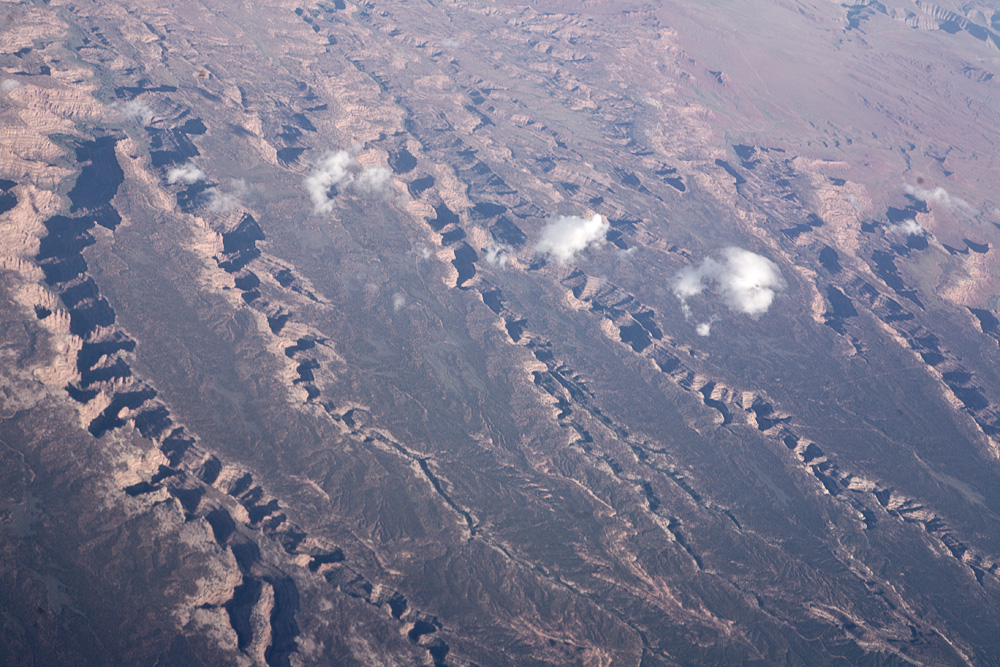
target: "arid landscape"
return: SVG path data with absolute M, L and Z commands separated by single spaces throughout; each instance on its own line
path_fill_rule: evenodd
M 234 2 L 3 1 L 0 18 L 0 665 L 1000 665 L 1000 11 L 1000 4 L 900 0 L 600 1 L 350 0 Z

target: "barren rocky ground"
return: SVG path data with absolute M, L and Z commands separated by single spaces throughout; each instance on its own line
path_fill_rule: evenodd
M 1000 665 L 1000 385 L 997 245 L 1000 241 L 1000 7 L 990 3 L 754 0 L 743 3 L 447 0 L 134 2 L 57 0 L 0 4 L 0 664 L 319 665 Z

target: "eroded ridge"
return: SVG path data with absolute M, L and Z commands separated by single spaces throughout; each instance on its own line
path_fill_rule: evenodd
M 948 350 L 941 332 L 934 333 L 924 324 L 927 305 L 909 279 L 903 264 L 917 260 L 924 254 L 944 251 L 950 255 L 989 252 L 989 244 L 964 239 L 967 248 L 960 250 L 941 243 L 916 221 L 932 213 L 927 200 L 910 193 L 903 193 L 895 204 L 887 206 L 882 214 L 860 222 L 838 220 L 835 230 L 816 213 L 810 212 L 791 188 L 793 181 L 805 178 L 795 158 L 772 149 L 735 145 L 734 150 L 741 159 L 745 185 L 739 189 L 739 203 L 746 206 L 758 206 L 778 221 L 804 220 L 779 231 L 782 251 L 818 268 L 807 277 L 814 282 L 826 309 L 815 319 L 829 327 L 846 342 L 855 355 L 866 356 L 860 330 L 850 325 L 859 317 L 858 304 L 862 304 L 891 338 L 913 353 L 931 376 L 937 379 L 946 398 L 954 408 L 969 416 L 981 433 L 992 458 L 1000 455 L 1000 411 L 986 389 L 954 351 Z M 865 254 L 846 263 L 830 243 L 848 237 L 853 245 L 864 239 Z M 988 310 L 969 308 L 981 332 L 995 338 L 995 318 Z M 835 201 L 842 197 L 851 202 L 859 188 L 844 179 L 824 179 L 832 182 L 821 187 L 834 190 L 850 188 L 849 193 L 828 195 Z M 842 212 L 832 209 L 842 218 Z
M 801 434 L 792 414 L 781 410 L 762 392 L 735 388 L 692 369 L 683 360 L 688 355 L 651 323 L 655 319 L 652 311 L 604 280 L 600 288 L 587 292 L 588 277 L 578 269 L 563 281 L 574 296 L 588 305 L 592 311 L 615 325 L 622 344 L 647 358 L 679 387 L 695 396 L 717 414 L 716 423 L 720 428 L 733 423 L 736 418 L 785 446 L 805 471 L 812 475 L 824 491 L 849 506 L 867 528 L 873 527 L 880 509 L 902 521 L 918 524 L 971 572 L 981 584 L 983 575 L 1000 576 L 997 558 L 977 552 L 962 541 L 938 514 L 921 502 L 864 475 L 846 471 L 815 442 Z M 968 382 L 968 378 L 959 371 L 949 371 L 946 382 Z M 636 342 L 635 328 L 640 320 L 648 323 L 642 330 L 647 336 Z M 871 307 L 885 316 L 901 312 L 895 308 L 876 309 L 872 302 Z M 937 350 L 926 349 L 928 345 L 936 345 L 936 338 L 924 339 L 925 353 L 938 354 Z

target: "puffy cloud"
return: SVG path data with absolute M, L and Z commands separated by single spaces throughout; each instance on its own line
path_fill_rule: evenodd
M 304 181 L 305 188 L 309 193 L 316 213 L 331 213 L 334 208 L 334 198 L 338 193 L 351 188 L 363 193 L 374 194 L 385 192 L 390 186 L 392 178 L 391 171 L 385 167 L 360 167 L 354 158 L 351 151 L 341 150 L 326 154 L 313 171 Z
M 353 177 L 349 169 L 356 163 L 348 151 L 342 150 L 326 154 L 312 173 L 305 179 L 305 186 L 314 204 L 314 211 L 318 213 L 330 213 L 333 209 L 333 200 L 330 196 L 330 191 L 339 189 L 343 183 L 348 183 Z
M 4 79 L 0 84 L 0 89 L 4 92 L 9 92 L 21 86 L 21 84 L 18 80 L 14 79 Z
M 393 308 L 394 312 L 397 312 L 403 308 L 406 304 L 406 298 L 404 294 L 400 293 L 393 294 L 392 300 Z
M 705 337 L 710 336 L 711 328 L 713 321 L 708 321 L 699 323 L 696 327 L 696 333 L 700 336 Z
M 562 216 L 551 220 L 542 230 L 540 239 L 534 246 L 535 250 L 549 255 L 562 265 L 574 260 L 577 254 L 590 247 L 598 247 L 603 244 L 610 226 L 599 213 L 588 219 L 575 216 Z
M 681 300 L 685 313 L 690 314 L 687 299 L 701 293 L 711 285 L 715 286 L 728 307 L 734 311 L 754 316 L 762 314 L 769 309 L 778 291 L 785 287 L 785 282 L 777 265 L 767 258 L 739 247 L 726 247 L 721 254 L 721 260 L 706 258 L 701 264 L 687 267 L 679 272 L 674 282 L 673 293 Z M 699 334 L 703 335 L 700 330 L 710 331 L 711 321 L 707 327 L 699 326 Z
M 154 116 L 154 112 L 146 103 L 139 100 L 131 100 L 120 107 L 121 113 L 128 119 L 142 122 L 144 125 L 148 125 L 152 120 Z
M 956 207 L 964 209 L 971 209 L 970 205 L 963 199 L 951 195 L 941 186 L 931 189 L 904 183 L 904 190 L 909 194 L 917 198 L 925 201 L 944 205 L 950 208 Z
M 208 198 L 208 202 L 207 206 L 210 211 L 217 213 L 226 213 L 238 207 L 248 191 L 247 185 L 244 179 L 229 179 L 225 186 L 220 185 L 210 187 L 205 190 L 205 194 Z
M 502 269 L 506 267 L 513 249 L 508 244 L 492 244 L 485 249 L 484 258 L 488 264 L 497 268 Z
M 201 192 L 200 201 L 204 202 L 208 210 L 215 213 L 227 213 L 238 207 L 249 191 L 246 181 L 240 177 L 239 179 L 229 179 L 222 183 L 207 187 Z M 191 162 L 178 167 L 171 168 L 167 173 L 167 181 L 172 184 L 180 182 L 188 184 L 196 183 L 207 179 L 207 174 L 201 169 Z
M 239 198 L 231 193 L 222 191 L 219 187 L 214 186 L 207 189 L 205 193 L 208 197 L 208 210 L 218 213 L 226 213 L 233 210 L 239 205 Z
M 354 185 L 358 190 L 367 193 L 378 193 L 384 191 L 388 186 L 391 181 L 392 173 L 387 167 L 369 167 L 363 169 L 355 176 Z
M 189 161 L 184 166 L 171 168 L 167 173 L 167 177 L 168 183 L 173 184 L 179 181 L 190 184 L 206 179 L 206 173 Z
M 908 219 L 891 226 L 889 230 L 900 232 L 908 236 L 921 236 L 927 233 L 925 229 L 914 219 Z

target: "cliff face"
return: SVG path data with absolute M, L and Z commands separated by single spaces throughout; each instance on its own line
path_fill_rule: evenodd
M 908 3 L 760 2 L 708 10 L 691 2 L 335 3 L 9 5 L 0 30 L 0 590 L 0 660 L 5 663 L 228 664 L 682 664 L 871 663 L 988 664 L 997 653 L 995 607 L 1000 595 L 1000 377 L 993 361 L 1000 330 L 995 304 L 997 69 L 1000 18 L 983 9 Z

